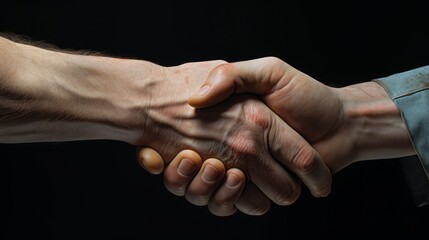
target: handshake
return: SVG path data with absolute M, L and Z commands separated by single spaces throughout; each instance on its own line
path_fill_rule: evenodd
M 296 201 L 301 191 L 301 183 L 305 184 L 314 197 L 324 197 L 330 193 L 332 174 L 355 162 L 363 160 L 393 158 L 407 156 L 416 154 L 411 143 L 406 126 L 398 109 L 380 82 L 373 81 L 340 88 L 329 87 L 292 67 L 278 58 L 269 57 L 248 61 L 232 63 L 213 62 L 184 64 L 173 71 L 180 74 L 172 78 L 186 83 L 199 78 L 200 74 L 191 70 L 207 68 L 209 73 L 200 89 L 187 100 L 193 108 L 181 106 L 187 110 L 177 110 L 172 118 L 180 119 L 180 124 L 174 125 L 178 135 L 164 146 L 160 143 L 152 145 L 160 151 L 171 145 L 185 149 L 173 158 L 163 158 L 154 149 L 145 147 L 139 148 L 137 154 L 140 165 L 153 174 L 162 173 L 165 163 L 164 179 L 165 185 L 169 191 L 178 196 L 184 196 L 191 203 L 201 206 L 208 205 L 209 210 L 215 215 L 224 216 L 231 215 L 237 210 L 250 215 L 262 215 L 269 209 L 271 201 L 281 205 L 288 205 Z M 218 140 L 215 145 L 204 146 L 209 138 Z
M 416 119 L 426 119 L 427 101 L 412 108 L 403 107 L 409 95 L 415 98 L 428 92 L 420 90 L 421 83 L 429 79 L 428 66 L 382 78 L 339 88 L 327 86 L 275 57 L 268 57 L 239 62 L 212 61 L 188 63 L 171 67 L 164 67 L 147 61 L 88 55 L 44 48 L 0 37 L 0 86 L 1 92 L 0 143 L 80 141 L 78 140 L 107 139 L 121 141 L 137 146 L 137 157 L 142 166 L 152 174 L 164 173 L 164 182 L 168 190 L 176 195 L 183 196 L 194 205 L 207 206 L 212 213 L 219 216 L 233 215 L 237 210 L 250 215 L 261 215 L 269 210 L 271 202 L 281 205 L 290 205 L 298 199 L 303 183 L 314 197 L 326 197 L 331 191 L 332 174 L 357 161 L 419 155 L 424 170 L 429 168 L 426 146 L 421 133 L 429 131 L 422 121 L 410 121 L 417 110 Z

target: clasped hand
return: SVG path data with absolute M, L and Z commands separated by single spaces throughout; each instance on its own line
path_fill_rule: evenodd
M 228 148 L 219 149 L 219 155 L 207 154 L 196 147 L 184 146 L 182 151 L 172 160 L 160 156 L 152 148 L 141 148 L 138 152 L 139 161 L 145 169 L 155 174 L 160 173 L 164 168 L 165 162 L 164 181 L 168 190 L 178 196 L 184 196 L 195 205 L 208 205 L 212 214 L 224 216 L 233 214 L 237 209 L 249 215 L 263 215 L 270 207 L 271 201 L 281 205 L 288 205 L 296 201 L 301 192 L 300 183 L 304 183 L 315 197 L 327 196 L 330 192 L 331 182 L 331 172 L 322 160 L 319 150 L 327 157 L 327 149 L 341 141 L 341 136 L 336 136 L 332 133 L 337 130 L 342 107 L 339 100 L 335 98 L 332 89 L 316 81 L 277 58 L 269 57 L 250 61 L 231 64 L 224 63 L 217 66 L 212 70 L 198 93 L 189 98 L 189 104 L 197 109 L 191 114 L 198 123 L 197 127 L 186 123 L 182 133 L 191 136 L 194 143 L 205 140 L 204 135 L 216 134 L 210 130 L 222 133 L 222 145 Z M 190 69 L 189 64 L 177 67 Z

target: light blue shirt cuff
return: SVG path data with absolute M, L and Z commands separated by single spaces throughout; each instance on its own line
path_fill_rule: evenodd
M 408 129 L 411 140 L 417 153 L 418 158 L 405 158 L 400 160 L 403 172 L 415 202 L 418 206 L 429 205 L 429 113 L 429 66 L 424 66 L 415 69 L 374 80 L 384 87 L 400 111 Z

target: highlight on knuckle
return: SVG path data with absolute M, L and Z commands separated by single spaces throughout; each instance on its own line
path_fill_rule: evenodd
M 249 122 L 252 126 L 257 126 L 264 129 L 269 127 L 270 123 L 269 113 L 258 105 L 254 104 L 250 104 L 246 106 L 245 111 L 245 117 L 248 123 Z
M 318 166 L 317 162 L 316 153 L 313 148 L 310 147 L 312 146 L 304 146 L 299 149 L 299 150 L 295 155 L 293 161 L 294 166 L 296 167 L 298 171 L 305 175 L 310 175 L 315 171 L 317 170 L 317 166 Z
M 225 63 L 217 66 L 213 69 L 213 73 L 217 75 L 224 76 L 228 76 L 233 70 L 233 65 L 229 63 Z
M 269 57 L 265 57 L 266 64 L 269 65 L 278 66 L 276 65 L 281 65 L 285 62 L 284 61 L 277 57 L 273 56 L 267 56 Z

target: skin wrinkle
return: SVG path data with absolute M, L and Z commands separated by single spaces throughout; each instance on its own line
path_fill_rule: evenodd
M 287 86 L 281 84 L 285 84 L 288 85 L 295 77 L 296 79 L 297 73 L 296 75 L 293 68 L 292 71 L 290 65 L 286 64 L 279 60 L 279 61 L 283 63 L 276 63 L 276 67 L 279 68 L 282 66 L 287 66 L 287 71 L 286 69 L 278 71 L 273 71 L 272 76 L 274 73 L 275 72 L 282 76 L 280 78 L 276 76 L 275 78 L 269 78 L 275 83 L 271 82 L 269 83 L 272 84 L 272 92 L 267 93 L 268 96 L 270 93 L 274 93 L 278 90 L 279 90 Z M 289 76 L 292 75 L 292 77 Z M 278 82 L 277 80 L 278 78 Z
M 308 148 L 309 147 L 302 146 L 301 147 L 292 158 L 292 164 L 295 165 L 298 170 L 305 176 L 312 176 L 317 169 L 317 166 L 315 160 L 315 152 Z
M 272 71 L 271 71 L 269 76 L 267 78 L 268 80 L 275 79 L 280 79 L 279 81 L 275 81 L 274 83 L 270 82 L 268 83 L 270 84 L 265 84 L 263 85 L 270 86 L 269 91 L 265 91 L 267 92 L 263 95 L 268 95 L 273 93 L 278 89 L 280 89 L 279 84 L 283 82 L 285 80 L 280 80 L 283 78 L 285 78 L 285 73 L 281 70 L 279 70 L 280 67 L 276 65 Z M 261 83 L 265 83 L 267 81 L 261 81 Z M 278 77 L 279 75 L 280 77 L 280 78 Z

